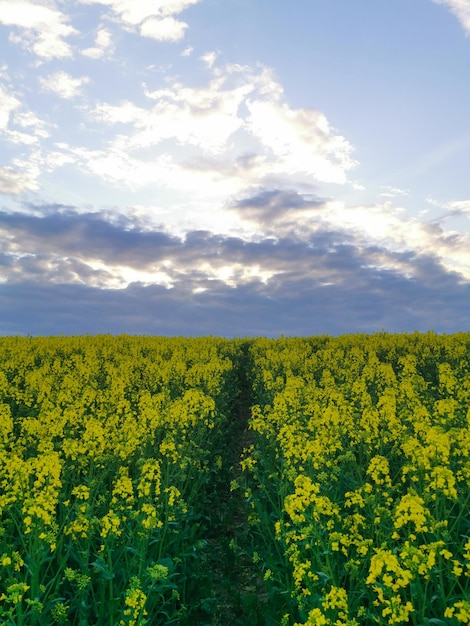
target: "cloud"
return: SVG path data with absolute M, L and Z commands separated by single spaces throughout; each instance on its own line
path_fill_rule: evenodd
M 43 90 L 52 92 L 64 99 L 73 99 L 81 94 L 82 87 L 90 82 L 89 77 L 83 76 L 84 77 L 75 78 L 63 71 L 58 71 L 47 77 L 41 77 L 38 79 Z
M 34 144 L 38 143 L 39 139 L 48 137 L 49 133 L 44 122 L 37 117 L 32 111 L 26 110 L 22 103 L 17 96 L 5 87 L 0 84 L 0 131 L 6 139 L 15 144 Z
M 207 66 L 207 67 L 212 68 L 217 58 L 217 54 L 213 51 L 204 54 L 199 57 L 200 60 L 204 62 Z
M 97 261 L 112 265 L 120 264 L 124 266 L 139 268 L 163 259 L 177 244 L 179 240 L 162 232 L 147 233 L 131 227 L 131 222 L 123 217 L 111 221 L 98 214 L 92 213 L 78 214 L 65 208 L 57 210 L 53 206 L 51 212 L 44 214 L 16 214 L 0 213 L 0 229 L 18 243 L 13 246 L 16 251 L 20 245 L 23 254 L 75 257 L 83 261 Z
M 21 102 L 13 94 L 8 92 L 1 84 L 0 86 L 0 130 L 3 130 L 7 128 L 9 123 L 12 112 L 19 108 L 21 106 Z
M 13 120 L 15 125 L 23 129 L 32 131 L 36 138 L 47 138 L 50 134 L 47 128 L 47 124 L 33 113 L 32 111 L 22 110 L 22 111 L 15 113 Z
M 95 40 L 95 46 L 93 47 L 87 48 L 81 51 L 81 54 L 88 57 L 96 60 L 101 58 L 105 55 L 106 51 L 112 51 L 112 43 L 111 32 L 107 29 L 102 27 L 98 29 Z
M 49 60 L 56 58 L 66 58 L 72 56 L 72 50 L 65 38 L 77 34 L 76 30 L 68 24 L 68 18 L 51 4 L 47 6 L 25 0 L 18 0 L 14 2 L 7 0 L 0 0 L 0 23 L 9 26 L 14 26 L 19 30 L 19 34 L 11 33 L 10 40 L 21 45 L 35 54 L 42 59 Z
M 162 41 L 176 42 L 179 41 L 184 37 L 185 31 L 188 27 L 186 23 L 176 20 L 172 16 L 160 18 L 149 18 L 140 26 L 140 35 Z
M 382 186 L 382 190 L 383 188 L 385 190 L 379 194 L 381 197 L 394 198 L 394 197 L 407 196 L 409 195 L 409 191 L 394 187 L 390 186 Z
M 49 136 L 49 131 L 46 124 L 24 105 L 20 99 L 20 94 L 15 93 L 9 88 L 0 84 L 0 135 L 5 143 L 3 157 L 4 163 L 0 168 L 0 193 L 15 196 L 28 191 L 35 191 L 39 189 L 38 178 L 40 174 L 40 164 L 44 160 L 41 154 L 40 145 L 41 141 Z
M 285 101 L 282 88 L 268 68 L 233 65 L 218 66 L 215 61 L 211 68 L 207 67 L 210 79 L 197 87 L 175 82 L 171 87 L 152 89 L 145 85 L 143 89 L 148 105 L 134 98 L 115 103 L 102 102 L 89 111 L 88 125 L 95 123 L 99 132 L 106 128 L 107 143 L 92 150 L 85 147 L 64 146 L 64 150 L 73 155 L 81 169 L 105 179 L 132 189 L 152 185 L 187 193 L 191 199 L 204 197 L 212 202 L 224 203 L 226 198 L 250 187 L 280 187 L 283 179 L 290 188 L 294 184 L 313 185 L 317 181 L 345 183 L 348 171 L 356 165 L 351 157 L 354 148 L 332 129 L 323 115 L 310 109 L 293 109 Z M 278 122 L 269 132 L 263 119 L 268 111 Z
M 351 144 L 343 137 L 334 133 L 324 115 L 313 109 L 294 110 L 284 103 L 256 99 L 246 101 L 249 112 L 247 123 L 248 128 L 272 154 L 275 158 L 283 163 L 283 168 L 286 173 L 297 173 L 312 174 L 317 180 L 342 184 L 346 183 L 346 172 L 356 165 L 351 156 L 353 150 Z
M 188 7 L 199 2 L 201 0 L 159 0 L 151 2 L 147 0 L 79 0 L 84 4 L 100 4 L 110 8 L 114 16 L 124 28 L 133 31 L 137 30 L 142 36 L 153 38 L 162 41 L 176 42 L 182 39 L 188 26 L 185 22 L 175 19 L 174 15 L 178 15 Z
M 33 168 L 17 169 L 13 167 L 8 166 L 6 167 L 0 167 L 0 193 L 12 195 L 18 195 L 29 190 L 37 190 L 39 186 L 36 180 L 37 172 L 31 170 Z
M 423 263 L 423 269 L 434 274 L 438 283 L 407 279 L 397 274 L 370 269 L 358 270 L 342 285 L 325 285 L 310 279 L 293 278 L 278 285 L 266 286 L 256 280 L 234 288 L 218 281 L 199 280 L 200 291 L 194 290 L 195 277 L 170 289 L 156 285 L 131 284 L 127 288 L 102 290 L 83 284 L 56 284 L 35 279 L 2 285 L 0 300 L 1 315 L 0 334 L 52 334 L 115 333 L 170 335 L 273 336 L 284 335 L 306 335 L 377 332 L 384 328 L 391 332 L 407 332 L 432 329 L 438 332 L 456 332 L 468 326 L 468 303 L 470 292 L 468 284 L 463 285 L 431 263 Z
M 319 212 L 318 219 L 322 220 L 333 228 L 343 232 L 347 236 L 353 235 L 356 241 L 362 245 L 370 245 L 374 242 L 395 252 L 410 251 L 420 255 L 434 254 L 449 271 L 457 271 L 465 281 L 470 279 L 470 233 L 462 233 L 458 235 L 452 231 L 446 231 L 442 225 L 432 221 L 428 222 L 412 217 L 406 217 L 403 210 L 395 207 L 389 202 L 367 206 L 356 206 L 348 207 L 343 203 L 335 201 L 327 202 Z
M 433 0 L 435 3 L 444 5 L 449 7 L 451 12 L 455 15 L 462 25 L 466 31 L 470 33 L 470 0 Z
M 254 196 L 247 197 L 237 201 L 234 207 L 237 211 L 242 219 L 248 219 L 264 227 L 276 225 L 277 230 L 282 226 L 290 228 L 297 226 L 303 223 L 305 219 L 313 215 L 317 212 L 319 207 L 323 206 L 325 201 L 314 197 L 307 198 L 303 195 L 294 190 L 275 190 L 262 190 Z
M 323 223 L 302 234 L 280 228 L 276 236 L 243 237 L 218 234 L 207 230 L 189 231 L 182 236 L 109 212 L 79 213 L 74 207 L 27 205 L 21 213 L 0 212 L 0 281 L 1 333 L 119 333 L 259 335 L 373 332 L 385 328 L 392 332 L 433 329 L 438 332 L 454 332 L 468 326 L 468 300 L 470 296 L 470 282 L 445 266 L 435 252 L 397 251 L 375 243 L 365 244 L 359 237 Z M 259 210 L 269 220 L 285 206 L 293 213 L 324 210 L 320 202 L 292 191 L 266 190 L 240 201 L 236 211 Z
M 257 276 L 254 268 L 258 268 L 260 276 L 270 274 L 274 282 L 282 282 L 285 276 L 314 279 L 337 283 L 347 282 L 349 274 L 361 268 L 374 268 L 381 271 L 398 273 L 404 276 L 418 278 L 423 259 L 433 259 L 434 266 L 440 265 L 442 273 L 457 273 L 446 270 L 439 256 L 427 250 L 419 251 L 412 250 L 398 251 L 374 242 L 366 243 L 359 234 L 345 231 L 321 220 L 297 233 L 294 228 L 281 228 L 269 235 L 250 237 L 219 234 L 205 230 L 189 231 L 180 237 L 157 227 L 140 226 L 137 220 L 106 213 L 79 213 L 71 207 L 46 207 L 34 207 L 34 213 L 0 213 L 0 229 L 4 236 L 5 244 L 4 252 L 31 257 L 65 258 L 100 267 L 125 274 L 125 269 L 132 269 L 137 280 L 139 271 L 149 276 L 155 271 L 172 277 L 172 282 L 177 283 L 187 274 L 198 272 L 210 280 L 225 273 L 233 278 L 232 283 L 251 281 Z M 296 212 L 321 211 L 322 202 L 312 198 L 306 199 L 294 192 L 270 191 L 239 202 L 237 211 L 259 211 L 269 221 L 283 218 L 284 206 L 289 208 L 292 223 Z M 464 245 L 465 241 L 447 236 L 447 245 Z M 445 242 L 446 236 L 441 233 L 441 244 Z M 438 240 L 437 234 L 433 241 L 434 247 Z
M 232 135 L 243 126 L 244 122 L 239 110 L 246 97 L 255 87 L 252 76 L 240 76 L 234 85 L 229 84 L 229 74 L 215 77 L 204 87 L 188 87 L 178 83 L 171 88 L 160 89 L 153 91 L 146 90 L 145 95 L 156 103 L 151 109 L 136 111 L 135 128 L 137 132 L 132 135 L 130 145 L 134 147 L 148 146 L 169 138 L 176 139 L 180 144 L 187 143 L 196 146 L 207 152 L 219 153 L 228 148 L 227 144 Z M 113 120 L 114 108 L 102 109 L 105 114 L 102 121 Z M 129 103 L 124 103 L 126 109 Z
M 453 215 L 465 215 L 470 217 L 470 200 L 465 200 L 461 201 L 452 201 L 444 204 L 443 206 Z

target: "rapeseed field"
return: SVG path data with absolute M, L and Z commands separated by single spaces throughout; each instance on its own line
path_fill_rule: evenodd
M 470 624 L 470 334 L 380 334 L 333 337 L 226 339 L 214 337 L 184 338 L 112 336 L 0 337 L 0 624 L 15 626 L 70 624 L 81 626 L 141 626 L 145 624 L 278 624 L 282 626 L 346 626 L 404 624 L 427 626 Z

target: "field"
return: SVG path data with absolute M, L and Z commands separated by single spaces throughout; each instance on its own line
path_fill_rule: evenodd
M 102 336 L 0 338 L 0 624 L 11 626 L 66 624 L 81 626 L 140 626 L 148 624 L 361 626 L 395 624 L 426 626 L 470 624 L 470 332 L 452 335 L 379 333 L 374 335 L 317 336 L 305 338 L 245 339 Z

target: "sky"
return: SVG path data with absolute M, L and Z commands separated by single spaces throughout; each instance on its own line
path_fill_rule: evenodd
M 179 0 L 0 0 L 0 335 L 113 334 L 262 336 L 429 331 L 452 333 L 470 329 L 470 0 Z

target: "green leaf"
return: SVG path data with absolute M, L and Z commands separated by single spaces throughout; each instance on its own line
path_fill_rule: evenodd
M 114 578 L 114 574 L 108 569 L 104 562 L 100 559 L 97 560 L 91 563 L 91 566 L 98 570 L 102 574 L 105 579 L 106 580 L 110 580 Z

